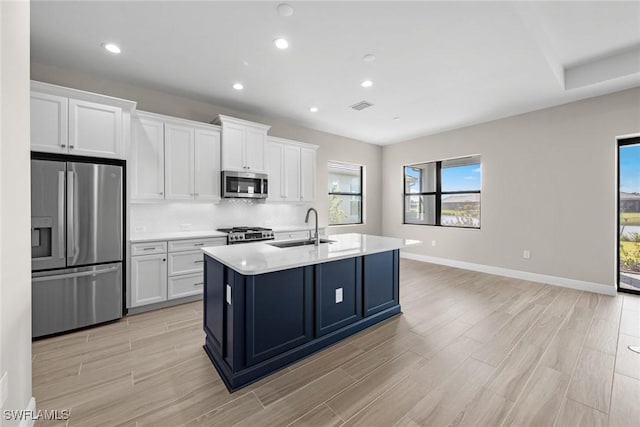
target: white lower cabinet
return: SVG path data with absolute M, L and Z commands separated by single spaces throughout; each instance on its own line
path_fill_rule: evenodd
M 138 307 L 150 304 L 202 294 L 204 285 L 203 269 L 204 263 L 204 255 L 199 248 L 205 247 L 226 245 L 226 237 L 210 237 L 199 239 L 191 239 L 137 243 L 131 245 L 131 300 L 130 307 Z
M 200 294 L 203 292 L 204 282 L 204 278 L 202 273 L 195 273 L 197 274 L 192 274 L 169 277 L 168 282 L 168 298 L 171 299 L 180 298 Z
M 158 254 L 154 255 L 145 255 L 132 257 L 131 264 L 131 275 L 132 279 L 131 296 L 131 307 L 135 307 L 150 304 L 161 302 L 167 300 L 167 258 L 166 254 Z

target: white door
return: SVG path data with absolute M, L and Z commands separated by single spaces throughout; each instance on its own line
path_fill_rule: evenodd
M 186 126 L 170 123 L 165 123 L 164 129 L 165 139 L 165 199 L 172 200 L 186 200 L 193 199 L 194 195 L 194 127 Z
M 263 130 L 247 127 L 246 130 L 245 159 L 246 170 L 253 172 L 262 173 L 266 171 L 265 166 L 265 156 L 266 132 Z
M 167 269 L 166 254 L 158 254 L 160 255 L 137 256 L 131 258 L 131 307 L 134 307 L 159 302 L 167 300 Z
M 101 157 L 123 158 L 122 108 L 78 100 L 69 99 L 69 153 L 71 154 Z
M 316 150 L 310 148 L 302 147 L 301 150 L 301 192 L 300 196 L 302 201 L 309 202 L 313 202 L 315 198 L 316 176 Z
M 268 201 L 281 201 L 285 200 L 285 191 L 284 186 L 285 182 L 283 178 L 283 156 L 284 146 L 282 143 L 269 141 L 267 144 L 268 184 Z
M 284 145 L 284 170 L 285 188 L 286 200 L 294 202 L 301 200 L 300 191 L 300 146 Z
M 131 151 L 131 173 L 132 177 L 131 200 L 160 200 L 164 199 L 164 125 L 162 121 L 145 118 L 132 119 L 133 131 L 133 137 Z
M 244 126 L 232 124 L 224 124 L 222 130 L 222 169 L 225 170 L 246 171 L 244 160 L 244 149 L 246 133 Z
M 208 130 L 195 128 L 195 200 L 216 200 L 220 198 L 220 132 L 216 130 Z
M 66 153 L 68 144 L 68 98 L 35 92 L 31 92 L 31 150 L 43 152 L 62 153 Z

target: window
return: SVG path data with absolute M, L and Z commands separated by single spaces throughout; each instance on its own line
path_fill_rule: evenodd
M 363 195 L 362 186 L 363 166 L 338 162 L 328 162 L 328 169 L 329 218 L 329 225 L 358 224 L 362 223 L 362 209 Z
M 404 223 L 409 224 L 480 228 L 480 207 L 481 179 L 480 156 L 467 157 L 433 162 L 409 165 L 404 167 Z

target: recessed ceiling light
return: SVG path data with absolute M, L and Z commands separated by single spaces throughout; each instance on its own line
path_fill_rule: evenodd
M 361 83 L 362 88 L 363 87 L 368 88 L 372 86 L 373 84 L 374 83 L 370 80 L 366 80 Z
M 102 43 L 102 47 L 108 51 L 115 54 L 119 54 L 121 51 L 121 49 L 116 44 L 110 43 Z
M 376 57 L 374 54 L 367 54 L 363 56 L 363 60 L 366 62 L 371 62 L 375 61 Z
M 238 82 L 239 83 L 234 83 L 232 87 L 236 90 L 241 91 L 239 90 L 243 90 L 244 87 L 243 84 L 242 84 Z
M 319 109 L 316 107 L 311 107 L 310 106 L 309 111 L 313 113 L 318 112 Z
M 273 42 L 275 46 L 279 49 L 283 50 L 288 48 L 289 46 L 289 44 L 287 40 L 283 38 L 278 38 L 273 41 Z
M 293 9 L 290 5 L 285 3 L 282 3 L 277 6 L 277 11 L 280 16 L 287 17 L 292 15 L 293 13 Z

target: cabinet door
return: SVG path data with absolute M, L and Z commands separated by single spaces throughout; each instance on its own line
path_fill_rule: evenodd
M 162 121 L 143 118 L 133 120 L 133 137 L 131 151 L 131 174 L 132 178 L 131 195 L 131 200 L 160 200 L 164 199 L 164 125 Z
M 170 123 L 165 123 L 165 199 L 180 200 L 186 200 L 193 199 L 194 195 L 194 128 L 186 126 Z
M 195 200 L 216 200 L 220 198 L 220 132 L 216 130 L 208 130 L 195 128 Z
M 36 151 L 58 153 L 66 153 L 68 142 L 68 98 L 35 92 L 31 92 L 31 150 Z
M 284 167 L 285 193 L 285 197 L 287 201 L 298 201 L 301 199 L 300 190 L 300 147 L 296 146 L 285 145 L 284 150 Z
M 285 182 L 283 179 L 284 169 L 283 161 L 284 147 L 283 143 L 273 142 L 268 142 L 267 147 L 268 169 L 269 188 L 268 199 L 270 201 L 283 201 L 285 198 L 285 190 L 284 186 Z
M 300 197 L 302 201 L 313 202 L 315 198 L 316 160 L 316 150 L 309 148 L 302 147 L 301 149 L 300 186 Z
M 253 172 L 265 172 L 265 156 L 266 136 L 266 132 L 263 130 L 246 127 L 245 153 L 244 154 L 246 170 Z
M 131 257 L 131 306 L 134 307 L 164 301 L 167 299 L 167 266 L 165 253 L 164 254 Z
M 362 257 L 358 257 L 318 264 L 315 269 L 316 336 L 321 336 L 346 326 L 362 318 Z
M 365 317 L 395 306 L 399 304 L 399 286 L 398 282 L 399 254 L 398 250 L 383 252 L 364 256 L 363 278 L 364 286 L 364 315 Z
M 224 124 L 222 130 L 222 163 L 221 165 L 223 170 L 246 171 L 244 160 L 244 149 L 246 133 L 244 126 L 232 124 Z
M 69 99 L 69 154 L 118 158 L 123 156 L 122 108 L 78 100 Z

